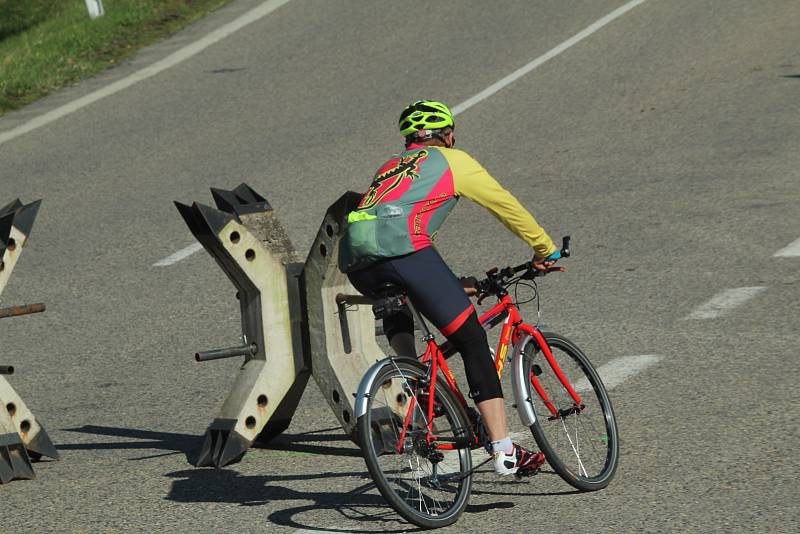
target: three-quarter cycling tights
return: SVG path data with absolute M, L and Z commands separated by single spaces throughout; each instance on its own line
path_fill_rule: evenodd
M 503 397 L 500 382 L 489 348 L 485 330 L 480 325 L 476 311 L 466 295 L 460 282 L 443 260 L 434 247 L 430 246 L 410 254 L 381 261 L 366 268 L 348 273 L 349 279 L 362 294 L 377 299 L 380 286 L 388 282 L 402 286 L 418 311 L 434 324 L 460 353 L 463 359 L 471 397 L 476 403 L 491 399 Z M 384 331 L 389 341 L 399 333 L 413 334 L 413 321 L 410 314 L 398 313 L 384 319 Z

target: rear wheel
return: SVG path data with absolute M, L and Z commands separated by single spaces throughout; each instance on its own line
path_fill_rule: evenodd
M 569 484 L 582 491 L 592 491 L 605 488 L 613 478 L 618 464 L 619 452 L 618 433 L 612 405 L 601 379 L 584 353 L 573 343 L 565 337 L 552 333 L 543 333 L 557 365 L 582 401 L 578 405 L 564 387 L 533 337 L 523 341 L 524 345 L 521 352 L 528 388 L 527 393 L 531 400 L 536 414 L 536 421 L 531 427 L 532 434 L 552 468 Z
M 469 446 L 470 432 L 467 416 L 449 388 L 439 380 L 435 391 L 433 433 L 437 440 L 431 447 L 427 442 L 427 389 L 421 386 L 427 370 L 415 360 L 394 359 L 379 372 L 370 390 L 365 414 L 358 419 L 357 426 L 358 439 L 369 471 L 379 491 L 395 510 L 408 521 L 425 528 L 436 528 L 454 523 L 466 507 L 471 489 L 471 456 Z M 435 446 L 455 443 L 453 450 L 442 450 Z M 410 410 L 413 410 L 404 437 L 402 433 Z M 420 407 L 420 396 L 424 403 Z

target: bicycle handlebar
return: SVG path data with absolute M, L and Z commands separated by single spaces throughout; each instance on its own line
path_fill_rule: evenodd
M 515 276 L 519 273 L 524 272 L 521 278 L 529 279 L 545 275 L 550 272 L 563 270 L 559 268 L 542 270 L 534 268 L 533 261 L 528 261 L 514 267 L 509 266 L 502 269 L 495 267 L 486 272 L 487 278 L 483 280 L 476 281 L 476 285 L 480 293 L 496 293 L 502 290 L 506 282 Z M 561 258 L 571 257 L 571 240 L 570 236 L 562 236 Z

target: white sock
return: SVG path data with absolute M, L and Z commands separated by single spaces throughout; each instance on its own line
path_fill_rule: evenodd
M 491 442 L 492 450 L 496 452 L 501 451 L 505 454 L 511 454 L 513 451 L 513 444 L 510 438 L 508 436 L 500 440 Z

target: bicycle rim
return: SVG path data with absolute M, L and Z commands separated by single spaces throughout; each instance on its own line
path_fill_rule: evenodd
M 384 367 L 377 377 L 369 393 L 366 413 L 358 419 L 358 437 L 367 466 L 381 494 L 399 514 L 412 523 L 425 528 L 436 528 L 454 523 L 466 507 L 471 489 L 471 456 L 467 438 L 470 434 L 464 412 L 450 391 L 441 382 L 437 383 L 435 399 L 438 415 L 434 417 L 434 432 L 440 443 L 460 441 L 460 448 L 447 451 L 427 450 L 425 445 L 427 409 L 419 407 L 422 390 L 418 385 L 425 372 L 416 362 L 404 362 L 395 360 Z M 414 406 L 399 452 L 398 445 L 413 399 Z
M 612 405 L 601 379 L 587 358 L 577 346 L 562 336 L 545 332 L 545 338 L 559 367 L 581 399 L 581 405 L 577 406 L 573 399 L 560 382 L 544 355 L 532 338 L 524 348 L 523 353 L 526 377 L 533 377 L 557 411 L 557 416 L 547 407 L 543 396 L 535 389 L 533 378 L 528 383 L 528 392 L 536 413 L 536 421 L 531 427 L 532 433 L 551 466 L 567 483 L 583 491 L 594 491 L 606 487 L 614 476 L 617 467 L 619 454 L 618 433 Z

